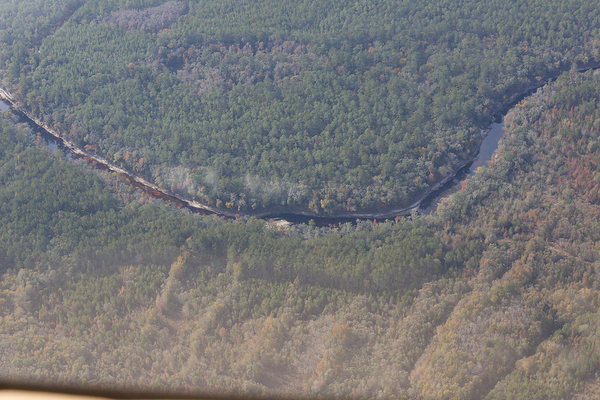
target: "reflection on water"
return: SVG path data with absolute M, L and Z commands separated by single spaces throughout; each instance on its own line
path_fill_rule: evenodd
M 30 128 L 29 133 L 34 136 L 40 135 L 39 136 L 50 151 L 53 152 L 58 149 L 62 150 L 67 159 L 72 158 L 72 154 L 70 150 L 66 147 L 58 140 L 53 136 L 22 115 L 19 111 L 13 112 L 19 122 L 27 122 Z M 0 110 L 4 111 L 8 111 L 11 105 L 1 100 L 0 100 Z
M 474 162 L 471 165 L 469 169 L 470 175 L 473 175 L 477 168 L 481 166 L 487 166 L 487 162 L 491 160 L 494 152 L 498 147 L 499 141 L 502 137 L 504 133 L 504 126 L 503 122 L 492 124 L 489 132 L 482 142 L 478 156 Z
M 59 148 L 59 144 L 55 141 L 46 141 L 46 143 L 48 147 L 49 150 L 53 151 Z M 33 130 L 30 131 L 34 134 Z
M 469 176 L 473 176 L 477 168 L 487 166 L 487 162 L 491 160 L 494 152 L 498 148 L 499 142 L 504 133 L 504 126 L 503 122 L 491 124 L 489 132 L 482 142 L 478 156 L 471 164 L 465 167 L 457 173 L 455 177 L 433 193 L 421 203 L 419 210 L 421 214 L 428 215 L 435 212 L 440 201 L 444 198 L 458 191 L 461 187 L 460 183 Z
M 504 135 L 504 127 L 503 122 L 492 124 L 488 133 L 482 142 L 478 156 L 471 164 L 466 166 L 462 169 L 449 181 L 422 201 L 419 211 L 423 214 L 429 214 L 435 212 L 441 199 L 450 195 L 459 190 L 461 181 L 474 174 L 478 167 L 485 166 L 488 161 L 490 161 L 494 152 L 497 149 L 500 138 Z M 60 149 L 68 160 L 74 156 L 70 149 L 65 146 L 62 141 L 57 139 L 45 130 L 34 123 L 21 112 L 12 110 L 17 120 L 28 123 L 30 127 L 29 131 L 33 136 L 37 136 L 39 141 L 41 139 L 51 152 Z M 297 223 L 303 222 L 305 223 L 311 219 L 319 220 L 322 224 L 332 224 L 337 223 L 352 222 L 356 220 L 355 218 L 333 218 L 314 217 L 291 214 L 282 215 L 277 218 L 284 218 L 289 221 Z M 10 105 L 0 100 L 0 110 L 5 111 L 9 110 Z M 207 212 L 203 209 L 202 213 Z

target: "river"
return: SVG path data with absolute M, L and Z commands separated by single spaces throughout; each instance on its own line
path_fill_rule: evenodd
M 474 161 L 457 172 L 455 176 L 444 185 L 432 193 L 421 202 L 419 209 L 419 213 L 428 215 L 435 212 L 440 201 L 459 190 L 461 185 L 460 184 L 463 180 L 475 174 L 475 171 L 480 167 L 487 167 L 488 163 L 492 158 L 495 151 L 498 148 L 499 142 L 504 133 L 504 121 L 491 124 L 486 136 L 482 141 L 478 155 Z
M 359 214 L 348 216 L 340 216 L 332 217 L 308 215 L 297 213 L 283 213 L 271 214 L 265 213 L 264 217 L 268 218 L 285 220 L 294 223 L 307 223 L 312 219 L 319 225 L 328 225 L 349 222 L 354 222 L 358 219 L 365 220 L 392 218 L 396 215 L 407 215 L 413 209 L 418 207 L 420 214 L 429 214 L 434 213 L 440 201 L 444 198 L 457 191 L 460 187 L 459 183 L 474 173 L 477 168 L 485 165 L 491 158 L 504 132 L 503 122 L 496 122 L 491 125 L 481 144 L 479 154 L 475 160 L 459 170 L 452 178 L 428 195 L 407 208 L 394 210 L 379 214 Z M 0 110 L 4 112 L 10 111 L 15 117 L 15 121 L 29 124 L 31 134 L 35 136 L 47 146 L 50 151 L 61 150 L 67 159 L 78 159 L 83 158 L 95 167 L 104 170 L 114 170 L 113 166 L 103 164 L 96 159 L 80 154 L 75 154 L 69 146 L 65 145 L 62 139 L 56 137 L 26 115 L 13 107 L 7 102 L 0 100 Z M 123 171 L 117 171 L 135 187 L 143 190 L 152 197 L 159 198 L 172 203 L 181 208 L 186 208 L 195 213 L 208 214 L 218 214 L 230 218 L 234 217 L 234 214 L 229 215 L 207 208 L 203 206 L 199 207 L 191 201 L 179 198 L 163 191 L 151 184 L 146 184 L 143 180 Z
M 73 158 L 73 154 L 67 147 L 51 134 L 31 121 L 28 121 L 24 115 L 15 109 L 11 109 L 9 104 L 4 101 L 0 100 L 0 111 L 5 112 L 10 111 L 15 118 L 15 122 L 27 123 L 29 126 L 29 132 L 34 136 L 39 137 L 50 151 L 61 149 L 67 159 Z
M 483 166 L 490 160 L 504 132 L 503 116 L 520 101 L 533 93 L 540 87 L 549 82 L 545 81 L 533 84 L 523 92 L 514 94 L 501 112 L 496 115 L 496 120 L 490 126 L 482 142 L 477 158 L 472 162 L 459 169 L 454 175 L 437 184 L 434 190 L 408 207 L 383 211 L 379 213 L 361 213 L 343 214 L 336 216 L 317 216 L 301 213 L 278 213 L 264 212 L 252 215 L 258 218 L 280 219 L 295 223 L 306 223 L 313 219 L 318 225 L 327 225 L 348 222 L 353 222 L 357 220 L 390 219 L 398 215 L 409 215 L 415 208 L 422 214 L 430 214 L 435 212 L 440 201 L 444 198 L 457 191 L 460 187 L 459 183 L 473 174 L 478 167 Z M 143 190 L 151 196 L 174 203 L 179 207 L 186 208 L 195 213 L 220 215 L 229 218 L 236 218 L 240 215 L 250 215 L 239 212 L 239 214 L 198 203 L 198 202 L 177 197 L 161 189 L 155 185 L 145 180 L 111 164 L 103 158 L 86 153 L 72 144 L 54 136 L 51 128 L 44 129 L 42 122 L 35 122 L 35 118 L 29 116 L 0 99 L 0 110 L 5 112 L 9 110 L 16 116 L 18 122 L 24 122 L 29 124 L 32 133 L 44 141 L 50 150 L 61 149 L 65 154 L 67 158 L 82 158 L 91 163 L 97 168 L 111 171 L 120 174 L 134 186 Z M 578 72 L 583 72 L 600 68 L 600 62 L 592 62 L 578 68 Z M 12 103 L 13 99 L 11 94 L 0 88 L 0 97 Z

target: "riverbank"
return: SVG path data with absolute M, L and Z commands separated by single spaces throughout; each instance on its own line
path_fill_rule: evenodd
M 58 132 L 26 111 L 19 105 L 10 92 L 0 88 L 0 98 L 10 106 L 13 112 L 19 116 L 23 121 L 35 126 L 56 140 L 60 146 L 72 154 L 74 158 L 82 158 L 97 168 L 115 173 L 123 177 L 135 187 L 141 189 L 151 196 L 167 201 L 201 214 L 213 214 L 229 218 L 247 217 L 281 219 L 296 223 L 308 222 L 312 219 L 320 223 L 329 223 L 352 222 L 358 219 L 368 220 L 373 219 L 388 219 L 411 214 L 425 200 L 433 193 L 438 190 L 455 177 L 458 172 L 476 159 L 477 155 L 473 156 L 456 167 L 452 173 L 427 189 L 420 197 L 409 206 L 378 212 L 356 212 L 331 215 L 320 215 L 301 210 L 287 210 L 244 212 L 234 212 L 200 203 L 196 201 L 172 194 L 145 179 L 111 163 L 107 159 L 78 148 L 75 144 L 65 138 Z
M 360 212 L 338 213 L 334 215 L 319 215 L 304 209 L 276 209 L 269 211 L 263 210 L 254 212 L 242 211 L 232 211 L 203 204 L 197 201 L 173 194 L 152 183 L 147 180 L 111 163 L 107 159 L 81 149 L 65 138 L 58 132 L 23 109 L 18 103 L 10 92 L 0 88 L 0 99 L 4 100 L 21 119 L 38 128 L 53 138 L 66 150 L 72 154 L 74 158 L 81 158 L 85 160 L 96 168 L 116 173 L 125 179 L 133 186 L 142 190 L 151 196 L 172 203 L 181 208 L 186 208 L 195 213 L 208 214 L 213 214 L 228 218 L 251 217 L 260 218 L 281 219 L 296 223 L 308 223 L 311 219 L 320 224 L 331 224 L 349 222 L 353 222 L 357 220 L 388 219 L 409 215 L 420 208 L 424 203 L 422 214 L 428 214 L 434 212 L 440 199 L 447 196 L 458 183 L 450 184 L 465 168 L 470 167 L 469 175 L 475 169 L 490 160 L 501 136 L 494 138 L 491 146 L 485 145 L 495 127 L 503 124 L 496 122 L 491 124 L 477 146 L 477 153 L 459 165 L 447 176 L 428 188 L 423 194 L 409 206 L 389 209 L 381 212 L 368 211 Z M 520 101 L 548 83 L 545 81 L 528 87 L 523 91 L 511 96 L 510 101 L 502 110 L 502 114 L 495 116 L 494 121 L 501 121 L 504 115 Z M 600 63 L 595 63 L 578 69 L 582 71 L 600 68 Z M 481 150 L 485 147 L 485 156 L 481 158 Z M 477 165 L 473 164 L 477 159 Z

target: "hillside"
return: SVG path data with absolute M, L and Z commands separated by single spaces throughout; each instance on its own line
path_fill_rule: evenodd
M 598 63 L 598 6 L 593 0 L 481 2 L 475 0 L 413 1 L 262 1 L 214 0 L 205 1 L 111 0 L 28 0 L 0 4 L 0 72 L 3 86 L 14 93 L 22 106 L 73 141 L 179 195 L 225 209 L 240 211 L 270 210 L 311 212 L 315 215 L 378 210 L 409 206 L 430 187 L 472 158 L 481 139 L 480 132 L 519 93 L 573 67 Z
M 148 200 L 112 181 L 110 194 L 96 175 L 29 145 L 26 137 L 7 122 L 2 122 L 1 222 L 0 262 L 5 271 L 0 292 L 1 376 L 63 384 L 208 393 L 414 398 L 419 399 L 597 398 L 598 339 L 599 181 L 600 73 L 567 73 L 514 108 L 506 117 L 506 133 L 493 164 L 474 175 L 435 215 L 382 223 L 347 224 L 336 229 L 299 225 L 281 229 L 256 220 L 228 222 L 143 203 Z M 45 219 L 31 218 L 35 210 L 44 210 Z M 77 197 L 66 195 L 78 181 Z M 30 183 L 43 170 L 50 176 Z
M 181 196 L 232 211 L 300 211 L 322 216 L 407 206 L 476 153 L 483 129 L 523 92 L 552 81 L 511 109 L 505 117 L 506 132 L 492 161 L 441 202 L 436 214 L 319 227 L 240 217 L 231 220 L 193 214 L 149 197 L 119 177 L 52 151 L 8 114 L 0 113 L 0 379 L 36 383 L 207 395 L 430 399 L 592 399 L 600 396 L 600 290 L 600 72 L 577 70 L 598 65 L 600 9 L 591 1 L 364 0 L 353 1 L 129 0 L 13 0 L 0 2 L 0 86 L 12 92 L 21 106 L 85 150 L 94 153 Z

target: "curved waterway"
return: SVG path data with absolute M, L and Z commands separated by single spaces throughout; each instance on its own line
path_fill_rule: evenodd
M 30 128 L 30 133 L 35 136 L 44 143 L 49 150 L 52 151 L 59 149 L 63 151 L 67 159 L 73 158 L 73 153 L 58 139 L 36 124 L 31 121 L 27 121 L 21 113 L 13 108 L 11 110 L 11 105 L 0 99 L 0 111 L 5 112 L 10 111 L 15 117 L 17 122 L 27 122 Z
M 377 214 L 357 213 L 352 215 L 332 217 L 307 215 L 296 213 L 267 213 L 255 215 L 259 217 L 284 220 L 294 223 L 307 223 L 312 219 L 319 225 L 329 225 L 350 222 L 354 222 L 358 219 L 365 220 L 393 218 L 397 215 L 406 215 L 416 208 L 423 214 L 429 214 L 434 213 L 441 199 L 457 191 L 460 187 L 460 182 L 473 174 L 479 167 L 484 166 L 492 157 L 504 132 L 504 126 L 502 122 L 496 122 L 491 125 L 481 144 L 477 158 L 460 169 L 451 177 L 428 195 L 408 207 Z M 10 111 L 15 117 L 17 122 L 23 122 L 29 125 L 31 134 L 37 137 L 38 143 L 42 142 L 52 151 L 59 149 L 63 152 L 67 159 L 83 159 L 98 169 L 116 172 L 127 180 L 131 185 L 144 191 L 149 195 L 175 204 L 178 208 L 186 208 L 193 212 L 203 214 L 215 214 L 234 219 L 235 213 L 228 214 L 222 213 L 218 210 L 203 206 L 199 207 L 192 202 L 169 194 L 150 184 L 122 170 L 116 168 L 92 155 L 87 155 L 82 151 L 73 151 L 73 145 L 54 135 L 24 113 L 5 101 L 0 100 L 0 110 L 4 112 Z
M 498 148 L 499 142 L 504 133 L 504 121 L 491 124 L 490 128 L 486 136 L 483 140 L 477 157 L 473 162 L 459 170 L 454 177 L 445 184 L 425 198 L 421 203 L 419 209 L 419 213 L 428 215 L 435 212 L 440 201 L 459 190 L 461 186 L 461 182 L 469 177 L 474 175 L 477 169 L 481 167 L 487 167 L 488 163 L 492 158 L 495 151 Z
M 354 222 L 358 219 L 365 220 L 393 218 L 397 215 L 407 215 L 414 209 L 418 208 L 420 213 L 427 214 L 434 213 L 441 199 L 457 191 L 460 187 L 459 183 L 474 173 L 477 168 L 485 165 L 491 158 L 504 132 L 503 122 L 498 122 L 491 125 L 489 130 L 482 142 L 479 153 L 476 159 L 457 171 L 455 175 L 451 177 L 428 195 L 406 208 L 388 211 L 381 213 L 359 213 L 334 217 L 308 215 L 297 213 L 265 213 L 256 215 L 256 217 L 285 220 L 294 223 L 307 223 L 312 219 L 319 225 L 329 225 L 350 222 Z M 236 217 L 235 213 L 227 214 L 213 208 L 194 204 L 194 202 L 179 198 L 163 191 L 154 185 L 106 163 L 98 157 L 91 155 L 77 149 L 72 149 L 73 145 L 54 135 L 31 118 L 5 101 L 0 100 L 0 110 L 4 112 L 9 111 L 15 116 L 17 122 L 23 122 L 29 125 L 31 134 L 37 137 L 38 143 L 43 142 L 52 151 L 59 149 L 63 152 L 67 159 L 83 159 L 98 169 L 116 172 L 127 180 L 131 185 L 144 191 L 149 195 L 175 204 L 178 208 L 186 208 L 193 212 L 203 214 L 215 214 L 230 218 Z
M 388 210 L 379 213 L 373 212 L 339 214 L 335 216 L 315 216 L 308 213 L 296 212 L 284 213 L 280 212 L 240 213 L 231 212 L 202 204 L 195 201 L 177 197 L 163 190 L 157 186 L 145 180 L 111 164 L 106 160 L 98 156 L 84 152 L 73 144 L 62 139 L 58 133 L 54 132 L 42 122 L 28 115 L 13 105 L 14 101 L 11 94 L 0 88 L 0 110 L 12 112 L 16 117 L 18 122 L 25 122 L 29 125 L 33 134 L 37 135 L 39 141 L 44 141 L 50 150 L 61 149 L 68 158 L 84 159 L 98 169 L 115 172 L 130 182 L 132 186 L 142 189 L 149 195 L 175 204 L 181 208 L 186 208 L 195 213 L 208 214 L 215 214 L 228 218 L 236 218 L 240 216 L 253 216 L 259 218 L 279 219 L 294 223 L 307 223 L 312 219 L 319 225 L 328 225 L 351 222 L 358 220 L 389 219 L 402 215 L 409 215 L 415 208 L 422 214 L 434 213 L 441 199 L 459 190 L 461 181 L 474 174 L 477 168 L 485 165 L 492 157 L 504 132 L 503 116 L 520 101 L 533 93 L 549 81 L 535 83 L 523 92 L 513 95 L 502 111 L 497 114 L 495 122 L 491 124 L 483 140 L 477 157 L 474 161 L 466 163 L 453 174 L 437 184 L 424 196 L 408 207 Z M 594 61 L 578 68 L 578 72 L 583 72 L 600 68 L 600 62 Z

